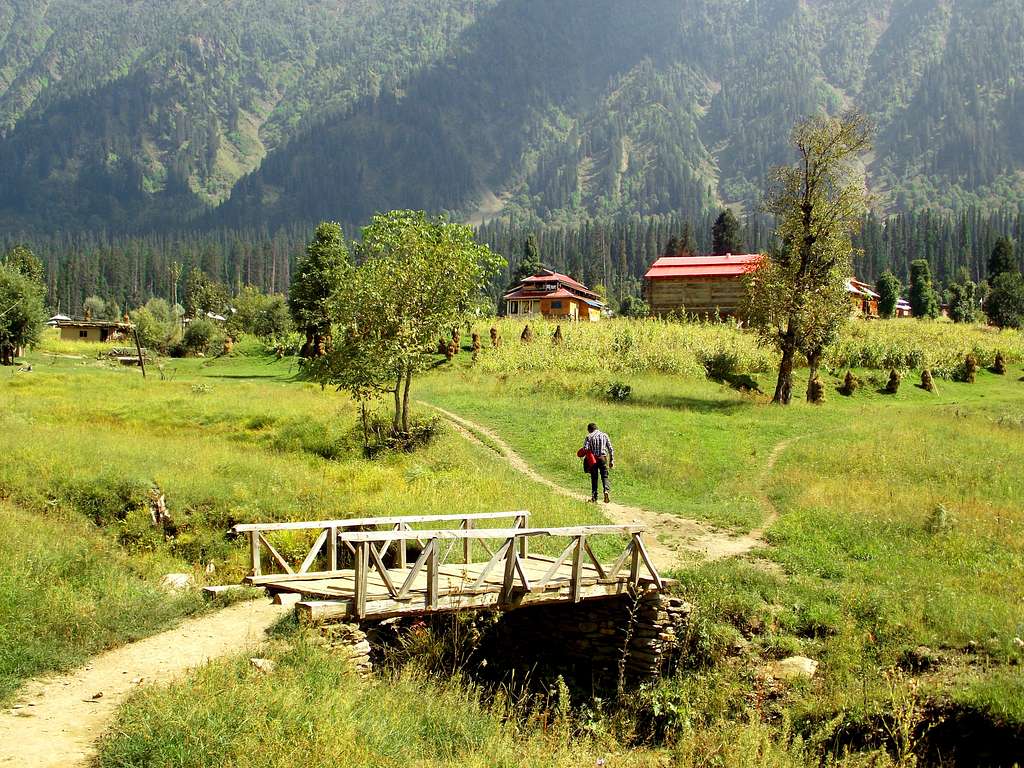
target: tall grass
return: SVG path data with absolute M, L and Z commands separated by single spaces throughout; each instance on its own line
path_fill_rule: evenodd
M 674 322 L 653 319 L 639 320 L 618 319 L 599 323 L 571 323 L 562 325 L 563 343 L 552 344 L 555 323 L 541 319 L 529 321 L 535 337 L 529 345 L 519 340 L 526 321 L 505 319 L 494 322 L 503 340 L 500 348 L 491 349 L 485 327 L 480 329 L 485 346 L 477 367 L 486 374 L 509 375 L 529 371 L 577 375 L 665 374 L 686 377 L 701 377 L 718 367 L 718 373 L 758 373 L 771 371 L 778 363 L 777 353 L 758 344 L 756 336 L 732 323 Z M 850 321 L 826 357 L 826 366 L 834 368 L 905 369 L 934 368 L 941 375 L 950 375 L 968 353 L 974 353 L 984 367 L 992 364 L 997 350 L 1014 363 L 1024 360 L 1024 335 L 1014 330 L 1000 331 L 981 326 L 904 319 L 872 322 Z
M 57 514 L 39 515 L 19 510 L 6 503 L 0 503 L 0 638 L 0 701 L 7 700 L 24 679 L 46 672 L 65 669 L 106 648 L 142 637 L 166 626 L 175 619 L 200 607 L 200 599 L 194 595 L 169 596 L 145 579 L 136 562 L 127 557 L 82 518 Z

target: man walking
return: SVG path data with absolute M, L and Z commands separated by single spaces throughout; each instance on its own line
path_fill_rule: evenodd
M 588 434 L 583 443 L 582 453 L 591 453 L 595 460 L 589 470 L 592 488 L 592 502 L 598 502 L 598 478 L 600 474 L 604 494 L 604 503 L 610 503 L 610 495 L 609 470 L 614 467 L 614 450 L 608 435 L 598 429 L 595 423 L 590 423 L 587 427 Z

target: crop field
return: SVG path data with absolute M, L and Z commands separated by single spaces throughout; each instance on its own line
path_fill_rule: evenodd
M 435 404 L 494 431 L 544 477 L 564 487 L 586 490 L 576 452 L 588 421 L 596 421 L 616 443 L 613 496 L 624 503 L 707 523 L 739 535 L 764 529 L 765 546 L 744 557 L 707 562 L 683 552 L 671 574 L 694 609 L 684 664 L 675 675 L 617 702 L 569 703 L 555 693 L 545 706 L 417 661 L 360 681 L 296 624 L 280 626 L 263 654 L 277 661 L 278 673 L 260 677 L 243 658 L 214 663 L 177 684 L 145 687 L 128 702 L 101 746 L 100 766 L 288 765 L 391 765 L 838 766 L 937 765 L 942 754 L 964 765 L 965 748 L 1000 764 L 999 744 L 1024 737 L 1024 641 L 1024 342 L 1020 333 L 903 321 L 852 325 L 829 357 L 824 405 L 769 406 L 774 357 L 735 327 L 634 321 L 563 327 L 563 345 L 551 344 L 552 325 L 536 324 L 533 344 L 518 341 L 523 325 L 501 320 L 502 346 L 491 350 L 487 324 L 479 324 L 484 348 L 474 361 L 468 348 L 413 383 L 419 416 L 429 417 Z M 17 639 L 17 652 L 0 654 L 0 696 L 10 697 L 20 680 L 81 662 L 89 653 L 148 634 L 203 606 L 188 593 L 170 598 L 156 587 L 162 573 L 189 572 L 199 584 L 236 582 L 246 570 L 244 545 L 226 534 L 243 521 L 530 509 L 539 526 L 603 521 L 601 507 L 576 502 L 518 474 L 499 453 L 441 424 L 432 443 L 414 452 L 363 458 L 354 405 L 343 395 L 301 381 L 294 359 L 255 354 L 208 359 L 161 360 L 142 375 L 96 359 L 94 347 L 47 343 L 30 355 L 32 371 L 1 370 L 0 546 L 15 567 L 0 583 L 0 636 Z M 767 683 L 763 669 L 792 654 L 820 663 L 813 680 Z M 986 368 L 999 350 L 1009 364 L 1005 375 L 981 369 L 974 384 L 952 380 L 962 356 L 973 352 Z M 174 529 L 156 531 L 145 502 L 154 488 L 165 494 Z M 924 365 L 940 375 L 934 394 L 916 386 Z M 836 390 L 849 367 L 862 383 L 848 398 Z M 891 367 L 904 373 L 898 394 L 883 393 Z M 63 538 L 56 549 L 38 542 Z

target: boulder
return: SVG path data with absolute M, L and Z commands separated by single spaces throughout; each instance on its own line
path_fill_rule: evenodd
M 178 591 L 191 588 L 194 584 L 193 578 L 190 574 L 184 573 L 171 573 L 165 575 L 161 580 L 160 585 L 166 589 L 173 591 Z
M 264 674 L 268 675 L 274 672 L 276 665 L 272 660 L 260 658 L 250 658 L 250 662 L 255 669 Z
M 793 656 L 776 662 L 770 666 L 768 670 L 771 675 L 777 679 L 788 680 L 812 679 L 815 675 L 819 664 L 816 660 L 801 656 Z

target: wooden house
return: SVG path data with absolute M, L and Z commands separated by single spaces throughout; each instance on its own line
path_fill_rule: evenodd
M 711 316 L 717 314 L 724 317 L 736 315 L 743 302 L 746 291 L 744 278 L 760 264 L 763 256 L 759 254 L 734 255 L 727 254 L 701 257 L 662 257 L 655 262 L 645 275 L 645 299 L 654 315 L 665 315 L 679 310 L 691 315 Z
M 56 320 L 54 324 L 60 331 L 61 341 L 79 341 L 100 342 L 115 341 L 129 336 L 131 332 L 131 325 L 123 322 L 82 320 Z
M 605 304 L 598 295 L 571 277 L 549 270 L 543 270 L 517 283 L 503 298 L 505 315 L 513 318 L 540 315 L 548 319 L 576 321 L 600 321 Z
M 868 318 L 880 318 L 879 305 L 880 295 L 874 291 L 874 287 L 860 281 L 855 278 L 850 278 L 847 282 L 847 292 L 850 297 L 853 313 Z
M 897 300 L 895 311 L 895 317 L 900 318 L 907 318 L 912 317 L 912 308 L 910 304 L 907 300 L 901 298 Z

